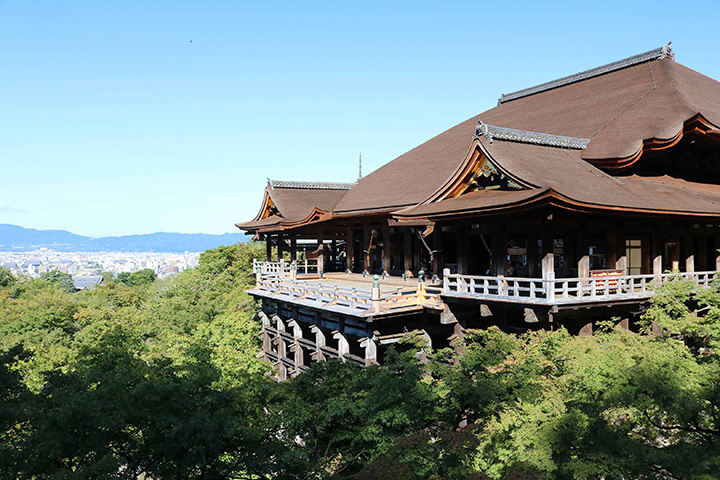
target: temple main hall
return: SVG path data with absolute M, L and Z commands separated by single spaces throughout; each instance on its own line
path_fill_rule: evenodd
M 496 325 L 508 331 L 563 327 L 576 334 L 591 334 L 596 321 L 614 318 L 629 329 L 658 285 L 679 278 L 691 279 L 701 287 L 709 286 L 720 266 L 720 83 L 677 62 L 669 45 L 615 62 L 500 96 L 496 107 L 472 116 L 353 183 L 268 180 L 257 217 L 236 226 L 266 244 L 266 258 L 255 261 L 257 283 L 250 293 L 262 302 L 263 352 L 277 366 L 279 379 L 300 373 L 310 362 L 335 357 L 368 365 L 382 361 L 383 351 L 409 334 L 424 338 L 433 348 L 460 347 L 465 329 Z

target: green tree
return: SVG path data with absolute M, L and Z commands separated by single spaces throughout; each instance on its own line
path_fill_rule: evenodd
M 9 270 L 4 268 L 0 268 L 0 287 L 12 287 L 16 280 L 13 274 Z
M 63 291 L 68 293 L 75 292 L 75 287 L 73 281 L 72 276 L 66 273 L 63 273 L 55 270 L 41 274 L 39 278 L 43 281 L 50 283 L 56 286 Z
M 116 281 L 115 275 L 113 273 L 108 271 L 105 271 L 101 273 L 102 278 L 104 279 L 101 281 L 105 284 L 112 283 Z
M 139 271 L 130 273 L 128 272 L 123 272 L 118 275 L 117 280 L 118 283 L 122 283 L 131 286 L 137 286 L 148 285 L 154 282 L 157 278 L 157 276 L 153 270 L 149 269 L 144 269 Z

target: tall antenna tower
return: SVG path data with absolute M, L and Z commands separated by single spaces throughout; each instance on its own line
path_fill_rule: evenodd
M 362 155 L 360 152 L 359 157 L 359 169 L 358 180 L 360 180 L 362 176 Z

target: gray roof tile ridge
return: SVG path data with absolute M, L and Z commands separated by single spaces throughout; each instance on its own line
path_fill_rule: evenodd
M 670 43 L 658 48 L 591 69 L 534 86 L 506 94 L 502 94 L 498 101 L 498 105 L 514 100 L 566 85 L 574 83 L 639 64 L 655 60 L 660 60 L 666 58 L 674 58 Z
M 305 181 L 297 181 L 275 180 L 268 178 L 268 185 L 271 189 L 278 188 L 310 189 L 341 190 L 350 190 L 356 183 L 325 182 Z
M 552 147 L 585 150 L 591 139 L 562 136 L 515 129 L 485 124 L 479 119 L 474 138 L 486 137 L 491 144 L 495 140 L 504 140 Z

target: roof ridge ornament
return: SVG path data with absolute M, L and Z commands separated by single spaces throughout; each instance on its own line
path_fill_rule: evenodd
M 479 118 L 474 139 L 478 139 L 485 136 L 492 145 L 494 139 L 546 146 L 582 150 L 586 149 L 591 139 L 562 136 L 528 131 L 490 125 L 483 123 Z
M 591 69 L 587 70 L 568 76 L 506 94 L 502 94 L 498 101 L 498 105 L 514 100 L 563 86 L 581 81 L 646 62 L 667 58 L 674 59 L 674 55 L 672 51 L 671 42 L 662 47 L 658 48 Z
M 280 188 L 309 189 L 340 190 L 348 190 L 353 187 L 356 183 L 323 182 L 305 181 L 296 181 L 274 180 L 267 177 L 268 185 L 271 189 Z

